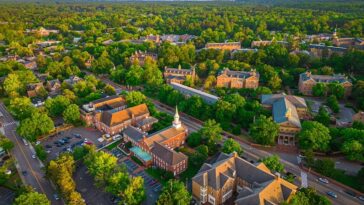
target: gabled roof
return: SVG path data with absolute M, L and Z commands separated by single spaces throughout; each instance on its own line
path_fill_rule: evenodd
M 147 104 L 142 104 L 133 107 L 118 111 L 113 110 L 107 111 L 101 113 L 101 122 L 110 127 L 124 122 L 133 118 L 133 116 L 135 117 L 143 115 L 149 113 L 149 111 L 146 105 Z
M 254 71 L 248 71 L 250 72 L 244 71 L 232 71 L 227 68 L 225 68 L 219 73 L 218 77 L 223 76 L 234 78 L 239 78 L 246 79 L 251 77 L 254 76 L 258 78 L 259 78 L 259 73 Z
M 295 106 L 286 98 L 281 98 L 279 99 L 273 103 L 273 118 L 275 122 L 279 124 L 281 123 L 288 122 L 293 125 L 300 128 L 301 126 L 298 114 Z
M 155 142 L 151 152 L 159 158 L 161 159 L 169 165 L 176 165 L 181 162 L 188 159 L 188 157 L 182 153 L 181 152 L 177 152 L 173 150 L 158 142 Z
M 304 98 L 292 95 L 280 94 L 266 94 L 261 96 L 261 102 L 262 104 L 273 105 L 274 102 L 281 98 L 285 98 L 293 104 L 294 106 L 302 108 L 307 108 L 307 106 L 306 102 Z
M 178 135 L 181 133 L 186 132 L 186 128 L 187 129 L 183 124 L 180 128 L 176 128 L 173 126 L 167 127 L 167 128 L 160 131 L 152 134 L 146 138 L 145 143 L 150 147 L 154 146 L 154 142 L 158 142 L 160 143 Z
M 300 73 L 300 79 L 303 81 L 313 80 L 318 83 L 332 83 L 336 82 L 341 83 L 349 82 L 351 83 L 349 79 L 345 76 L 340 74 L 328 75 L 312 75 L 310 72 Z
M 146 136 L 146 134 L 142 131 L 139 129 L 132 126 L 128 126 L 127 128 L 123 130 L 123 134 L 128 136 L 128 137 L 132 139 L 136 142 L 138 142 Z

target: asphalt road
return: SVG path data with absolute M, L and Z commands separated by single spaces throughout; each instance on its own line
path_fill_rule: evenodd
M 41 193 L 45 193 L 49 200 L 51 200 L 52 205 L 57 205 L 64 204 L 60 201 L 54 200 L 53 194 L 56 193 L 50 182 L 46 179 L 43 171 L 41 162 L 37 159 L 33 159 L 32 156 L 35 153 L 33 149 L 31 149 L 30 145 L 26 146 L 23 141 L 21 137 L 17 135 L 16 130 L 17 125 L 15 121 L 7 110 L 4 104 L 0 101 L 0 112 L 4 114 L 5 119 L 5 123 L 4 127 L 6 137 L 8 137 L 15 145 L 13 149 L 11 154 L 16 158 L 17 162 L 17 168 L 22 179 L 23 183 L 32 186 L 36 191 Z M 25 171 L 28 173 L 24 176 L 21 171 Z
M 318 182 L 316 176 L 308 173 L 308 186 L 316 189 L 320 193 L 324 195 L 329 191 L 332 191 L 336 193 L 338 197 L 337 199 L 334 199 L 329 196 L 328 197 L 334 205 L 347 205 L 364 204 L 364 202 L 350 196 L 343 191 L 342 188 L 330 183 L 331 184 L 325 184 Z M 262 158 L 272 155 L 271 153 L 257 149 L 241 142 L 239 142 L 244 151 L 244 155 L 248 158 L 252 160 L 256 161 Z M 190 132 L 198 131 L 202 126 L 201 124 L 194 121 L 191 117 L 184 115 L 180 115 L 181 121 L 188 127 Z M 300 167 L 285 160 L 280 161 L 285 164 L 285 170 L 292 173 L 297 176 L 301 176 L 301 171 L 302 171 Z M 153 101 L 157 109 L 164 112 L 174 115 L 174 109 L 162 104 L 157 101 Z M 228 137 L 224 135 L 224 140 L 228 139 Z M 296 184 L 299 186 L 301 184 Z

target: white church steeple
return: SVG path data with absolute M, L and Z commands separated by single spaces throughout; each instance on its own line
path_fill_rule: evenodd
M 173 126 L 178 129 L 179 128 L 181 127 L 181 123 L 179 115 L 177 106 L 176 105 L 176 109 L 174 117 Z

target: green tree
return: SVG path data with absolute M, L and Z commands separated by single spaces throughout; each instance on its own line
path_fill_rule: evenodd
M 223 100 L 219 100 L 216 104 L 216 120 L 218 120 L 220 122 L 231 122 L 231 121 L 236 110 L 236 106 L 235 105 Z
M 36 145 L 35 148 L 36 154 L 38 158 L 42 161 L 45 161 L 47 157 L 47 155 L 46 151 L 45 151 L 43 146 L 39 144 L 40 145 Z
M 329 113 L 326 109 L 325 107 L 321 106 L 319 109 L 319 113 L 315 116 L 314 120 L 317 121 L 326 126 L 329 126 L 330 122 L 330 117 Z
M 329 83 L 327 87 L 328 89 L 328 93 L 329 95 L 333 95 L 338 99 L 339 99 L 343 98 L 345 93 L 345 89 L 342 84 L 336 83 Z
M 270 172 L 277 172 L 282 173 L 284 170 L 284 164 L 281 163 L 278 155 L 273 155 L 266 157 L 260 160 L 263 163 L 272 171 Z
M 127 94 L 125 98 L 127 103 L 129 107 L 131 107 L 142 104 L 142 103 L 146 103 L 147 98 L 146 97 L 144 94 L 138 91 L 134 91 L 127 93 Z
M 143 83 L 143 78 L 144 72 L 143 68 L 137 65 L 132 65 L 129 69 L 126 74 L 126 81 L 127 85 L 131 86 L 135 86 L 140 85 Z
M 349 160 L 353 160 L 364 161 L 364 148 L 363 144 L 356 140 L 349 140 L 345 141 L 341 148 L 341 150 Z
M 124 192 L 128 186 L 130 182 L 130 177 L 126 171 L 127 170 L 123 170 L 112 174 L 108 179 L 107 186 L 106 184 L 105 190 L 110 193 L 114 195 L 119 195 L 119 194 Z
M 291 199 L 288 203 L 284 203 L 284 204 L 291 205 L 314 205 L 312 204 L 319 205 L 330 205 L 332 204 L 330 200 L 326 197 L 321 195 L 317 193 L 315 189 L 311 188 L 301 188 Z
M 312 92 L 313 96 L 317 96 L 319 97 L 326 96 L 327 91 L 327 87 L 326 84 L 322 83 L 318 83 L 312 87 Z
M 17 129 L 18 134 L 30 141 L 32 142 L 36 141 L 37 137 L 47 133 L 53 129 L 54 129 L 54 124 L 51 118 L 49 118 L 46 114 L 37 112 L 35 112 L 32 116 L 21 121 L 20 124 Z
M 18 120 L 22 120 L 31 116 L 36 110 L 36 109 L 32 104 L 29 98 L 25 97 L 20 97 L 18 98 L 13 98 L 10 100 L 9 109 L 10 113 Z
M 142 203 L 145 200 L 146 196 L 146 195 L 144 187 L 144 181 L 142 177 L 138 176 L 139 177 L 135 177 L 131 178 L 130 182 L 126 189 L 125 190 L 121 195 L 122 195 L 122 203 L 130 205 L 138 205 Z
M 26 193 L 22 194 L 16 198 L 15 197 L 14 205 L 48 205 L 52 204 L 50 202 L 44 194 L 40 194 L 36 192 L 28 192 L 30 193 Z
M 194 132 L 190 134 L 187 139 L 187 142 L 190 147 L 195 147 L 201 144 L 202 138 L 200 133 L 198 132 Z
M 162 193 L 161 193 L 157 202 L 157 205 L 186 205 L 190 204 L 191 199 L 192 199 L 191 195 L 187 190 L 185 186 L 182 182 L 175 180 L 170 180 L 166 183 L 168 184 L 163 188 Z
M 106 85 L 104 88 L 104 90 L 105 94 L 110 95 L 115 95 L 116 93 L 115 88 L 110 85 Z
M 80 112 L 78 106 L 75 104 L 71 104 L 65 109 L 63 113 L 63 117 L 66 123 L 75 124 L 79 122 L 80 122 Z
M 243 151 L 239 143 L 233 139 L 230 138 L 226 140 L 225 141 L 223 145 L 222 151 L 228 154 L 232 153 L 233 152 L 238 152 L 236 153 L 241 154 Z
M 109 154 L 102 151 L 98 152 L 92 151 L 88 153 L 89 154 L 85 157 L 84 161 L 87 167 L 90 174 L 94 176 L 96 183 L 96 185 L 101 186 L 106 184 L 109 178 L 109 177 L 113 172 L 117 166 L 117 158 Z
M 11 151 L 14 146 L 14 143 L 6 137 L 0 134 L 0 147 L 1 147 L 6 151 L 8 152 Z
M 327 100 L 326 104 L 330 107 L 333 112 L 338 113 L 340 110 L 339 104 L 337 99 L 335 95 L 330 95 L 327 99 Z
M 302 129 L 298 135 L 300 148 L 303 149 L 309 149 L 321 151 L 328 151 L 330 148 L 329 144 L 331 139 L 330 133 L 328 128 L 321 124 L 321 123 L 313 121 L 304 121 L 302 125 Z
M 45 101 L 45 106 L 48 111 L 50 114 L 52 116 L 57 117 L 55 116 L 60 116 L 63 112 L 70 104 L 70 100 L 67 98 L 61 95 L 58 95 L 58 96 L 54 98 L 50 98 Z
M 250 134 L 255 142 L 265 145 L 274 145 L 276 142 L 279 131 L 279 125 L 275 123 L 272 119 L 273 118 L 267 118 L 266 116 L 262 115 L 252 124 L 251 123 L 250 130 Z

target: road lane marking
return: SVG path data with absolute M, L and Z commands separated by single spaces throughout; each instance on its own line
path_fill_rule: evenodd
M 33 175 L 37 182 L 43 193 L 46 193 L 37 176 L 35 173 L 35 172 L 31 166 L 29 161 L 23 149 L 22 148 L 21 143 L 20 145 L 18 138 L 17 140 L 17 136 L 14 134 L 14 130 L 12 130 L 13 137 L 15 137 L 16 142 L 18 145 L 28 165 L 31 171 L 32 176 Z

